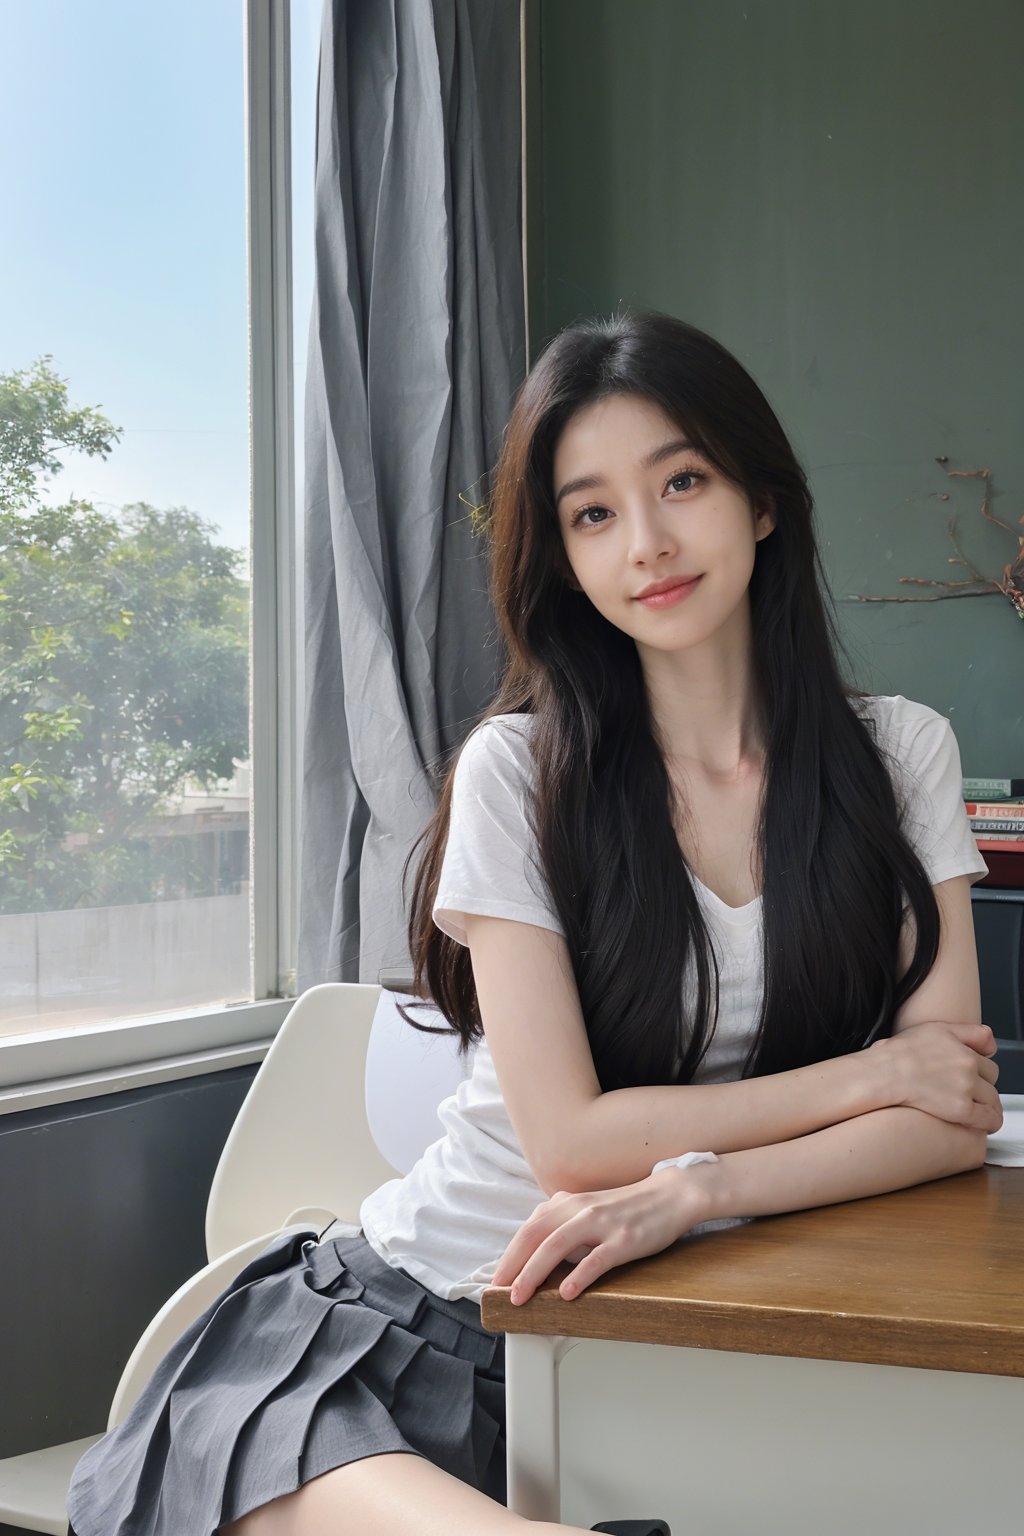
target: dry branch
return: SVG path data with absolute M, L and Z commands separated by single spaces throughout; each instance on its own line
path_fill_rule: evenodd
M 950 518 L 947 524 L 947 533 L 956 555 L 947 559 L 950 565 L 959 565 L 971 574 L 966 578 L 949 581 L 904 576 L 899 578 L 899 583 L 927 586 L 942 589 L 931 595 L 894 595 L 872 596 L 850 593 L 849 600 L 861 602 L 886 603 L 934 602 L 955 598 L 1002 595 L 1008 599 L 1019 617 L 1024 621 L 1024 535 L 1017 533 L 1013 527 L 994 515 L 991 509 L 991 472 L 989 468 L 968 471 L 945 469 L 946 457 L 937 459 L 948 478 L 980 478 L 985 482 L 980 509 L 982 517 L 1009 533 L 1018 541 L 1017 557 L 1005 566 L 1001 578 L 986 577 L 965 556 L 957 540 L 956 517 Z M 1024 528 L 1024 515 L 1019 519 L 1019 526 Z M 948 500 L 948 496 L 941 495 L 939 499 Z

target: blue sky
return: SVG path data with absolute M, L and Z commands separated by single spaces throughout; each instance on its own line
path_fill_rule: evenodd
M 138 0 L 0 0 L 0 201 L 5 229 L 0 245 L 0 373 L 22 369 L 47 352 L 76 404 L 97 406 L 125 433 L 106 462 L 69 454 L 49 496 L 81 495 L 107 510 L 140 499 L 158 506 L 186 505 L 217 525 L 226 543 L 248 545 L 248 419 L 242 0 L 175 0 L 172 6 L 139 5 Z M 314 99 L 320 0 L 293 0 L 293 170 L 296 363 L 300 398 L 310 298 Z

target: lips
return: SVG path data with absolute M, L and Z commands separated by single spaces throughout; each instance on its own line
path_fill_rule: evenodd
M 641 600 L 667 592 L 693 583 L 699 578 L 695 575 L 687 575 L 679 578 L 667 578 L 661 581 L 651 584 L 636 595 L 636 600 Z
M 679 605 L 686 602 L 699 585 L 702 576 L 698 575 L 685 579 L 673 578 L 674 585 L 663 582 L 654 585 L 654 589 L 637 599 L 645 609 L 652 612 L 673 609 Z

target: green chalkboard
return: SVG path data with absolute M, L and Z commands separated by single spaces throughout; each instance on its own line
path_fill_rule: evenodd
M 1024 624 L 1003 596 L 903 605 L 849 603 L 845 595 L 900 593 L 899 576 L 953 579 L 946 523 L 956 513 L 964 550 L 982 572 L 997 575 L 1018 550 L 1013 536 L 981 520 L 981 480 L 948 478 L 943 469 L 991 469 L 994 513 L 1015 527 L 1024 510 L 1021 360 L 1024 355 L 1024 177 L 1023 4 L 1012 0 L 721 0 L 538 0 L 527 13 L 527 235 L 532 349 L 571 319 L 629 303 L 676 313 L 721 339 L 755 375 L 786 427 L 814 488 L 824 557 L 855 682 L 878 692 L 906 694 L 952 719 L 967 774 L 1024 774 Z

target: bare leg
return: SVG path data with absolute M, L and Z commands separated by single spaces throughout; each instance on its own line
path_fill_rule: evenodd
M 221 1529 L 219 1536 L 486 1536 L 552 1536 L 556 1533 L 583 1532 L 585 1528 L 527 1520 L 418 1455 L 387 1453 L 359 1460 L 320 1476 L 292 1494 L 282 1497 Z

